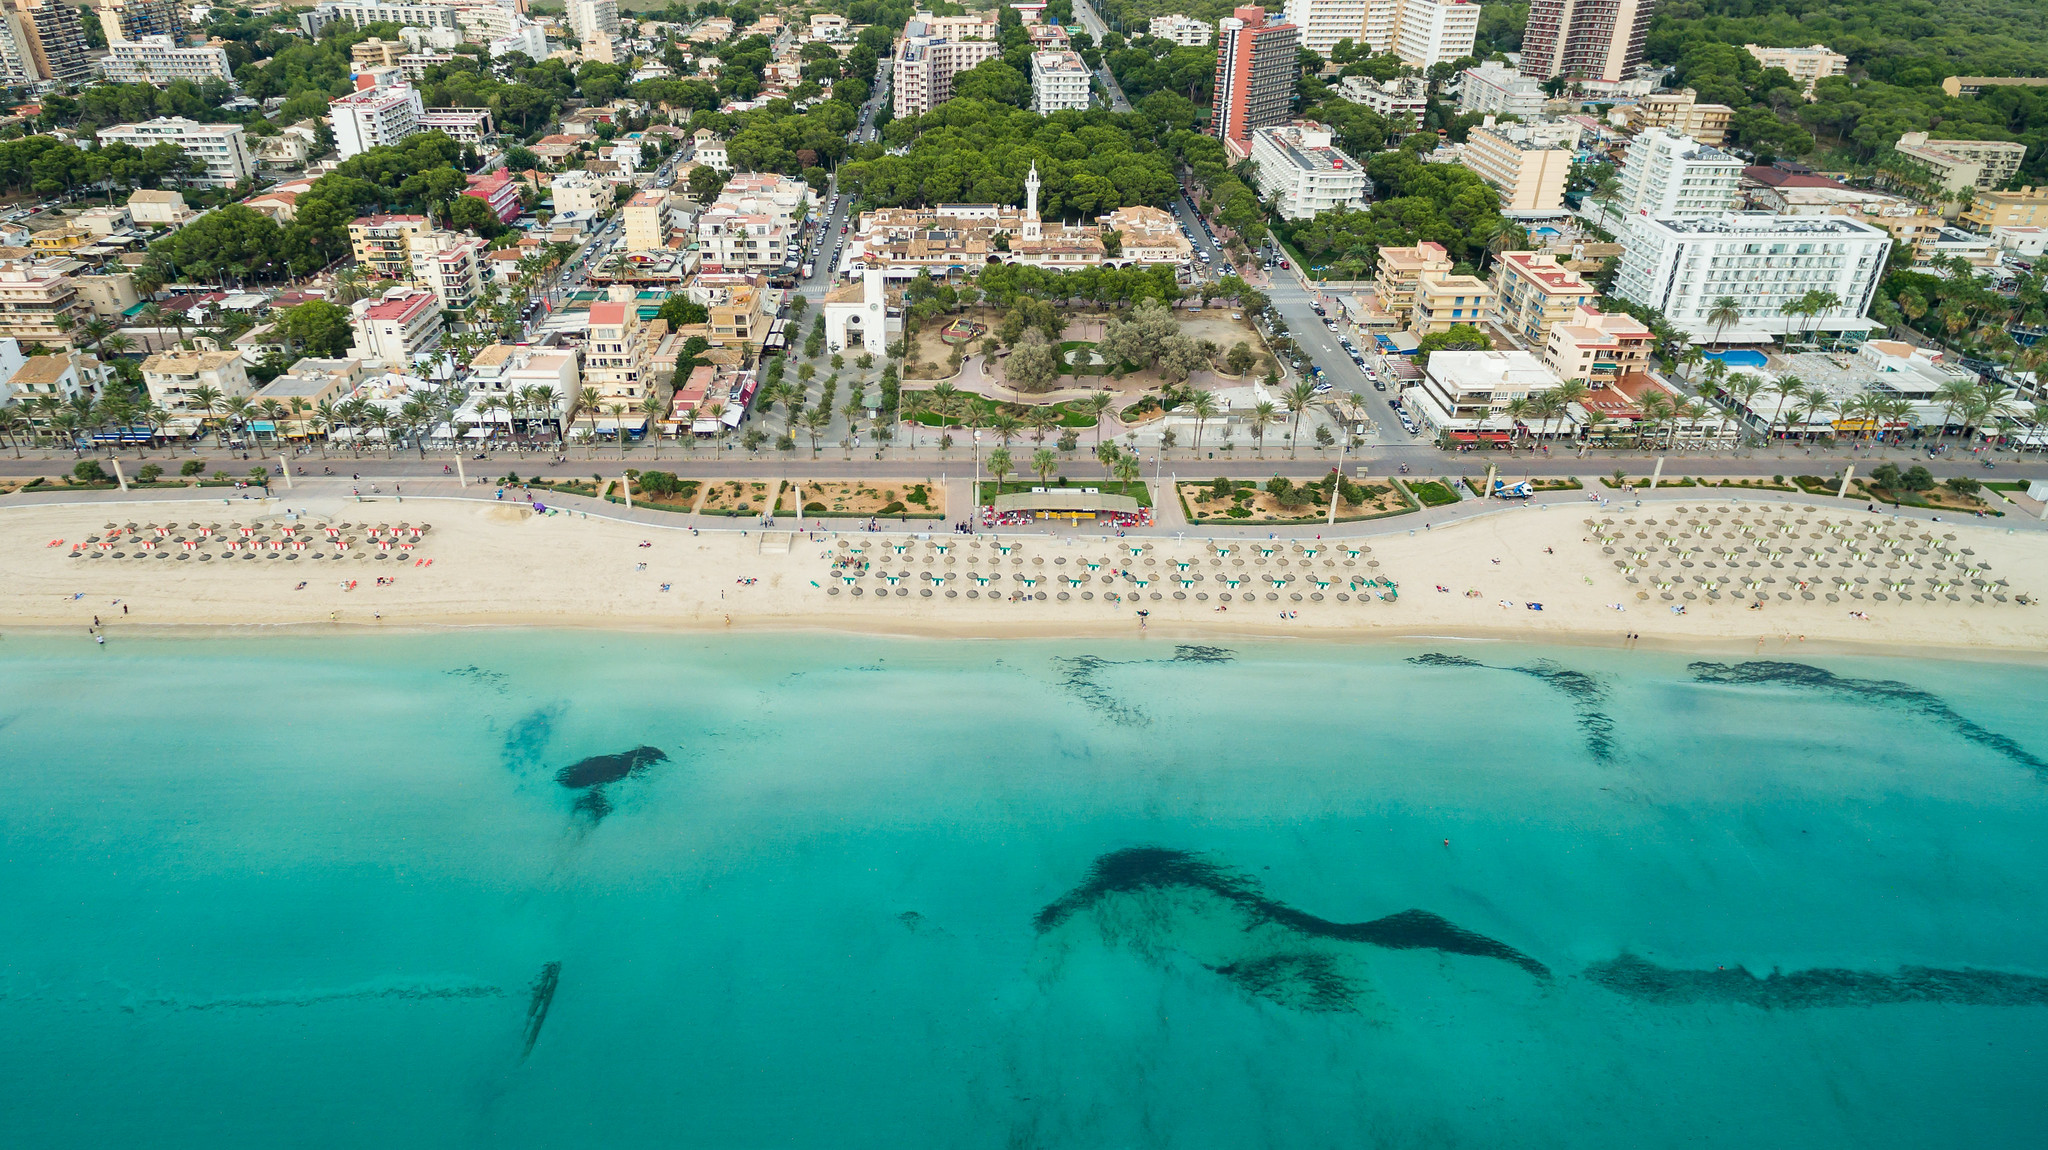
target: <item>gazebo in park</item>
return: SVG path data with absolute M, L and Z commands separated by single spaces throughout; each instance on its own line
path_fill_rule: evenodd
M 1104 514 L 1135 515 L 1141 510 L 1137 500 L 1128 496 L 1105 494 L 1096 489 L 1082 488 L 1036 488 L 1029 492 L 1001 495 L 996 498 L 993 505 L 999 515 L 1028 514 L 1035 518 L 1076 521 L 1093 520 Z

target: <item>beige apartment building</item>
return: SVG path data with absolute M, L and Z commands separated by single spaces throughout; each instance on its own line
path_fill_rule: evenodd
M 1463 155 L 1465 165 L 1500 192 L 1503 212 L 1549 212 L 1561 210 L 1573 153 L 1567 149 L 1533 138 L 1514 125 L 1475 128 L 1469 133 Z
M 1409 332 L 1419 337 L 1443 332 L 1459 324 L 1477 326 L 1486 319 L 1493 306 L 1493 291 L 1487 283 L 1473 276 L 1439 272 L 1424 272 L 1419 278 L 1414 290 L 1408 325 Z
M 1984 191 L 1975 196 L 1972 205 L 1960 216 L 1960 222 L 1980 232 L 1988 232 L 1995 227 L 2025 227 L 2048 226 L 2048 187 L 2025 186 L 2015 191 Z
M 37 344 L 60 349 L 70 349 L 76 328 L 92 316 L 70 276 L 23 261 L 0 262 L 0 338 L 15 338 L 24 345 Z
M 1624 313 L 1603 313 L 1590 303 L 1574 309 L 1571 315 L 1551 329 L 1544 346 L 1543 363 L 1562 380 L 1582 380 L 1595 390 L 1614 384 L 1627 375 L 1647 372 L 1655 335 L 1648 326 Z
M 170 413 L 172 429 L 181 434 L 191 434 L 199 430 L 210 415 L 219 414 L 194 398 L 201 387 L 212 388 L 222 400 L 251 395 L 254 389 L 247 373 L 247 362 L 239 351 L 223 351 L 171 351 L 149 356 L 142 365 L 143 378 L 152 402 Z
M 1926 167 L 1933 175 L 1941 191 L 1957 196 L 1966 191 L 1988 191 L 2007 183 L 2017 175 L 2026 152 L 2025 144 L 2008 141 L 1931 139 L 1925 131 L 1902 134 L 1895 147 L 1897 153 Z
M 1733 108 L 1722 104 L 1697 102 L 1697 90 L 1687 88 L 1675 93 L 1658 91 L 1644 96 L 1624 112 L 1627 129 L 1632 132 L 1640 132 L 1652 127 L 1661 127 L 1692 138 L 1703 144 L 1718 146 L 1724 142 L 1733 114 Z
M 1421 276 L 1426 273 L 1448 273 L 1454 265 L 1442 244 L 1424 241 L 1412 247 L 1383 247 L 1379 249 L 1375 281 L 1375 295 L 1382 311 L 1404 323 L 1412 311 L 1416 287 Z
M 1493 322 L 1534 349 L 1545 346 L 1554 327 L 1572 317 L 1579 309 L 1596 303 L 1599 293 L 1575 272 L 1559 265 L 1553 252 L 1504 252 L 1495 262 L 1491 285 L 1494 296 Z
M 651 377 L 651 351 L 667 328 L 664 320 L 644 325 L 638 318 L 637 308 L 630 302 L 602 301 L 592 303 L 582 374 L 582 387 L 598 391 L 597 411 L 584 411 L 577 421 L 598 430 L 626 434 L 646 428 L 648 417 L 642 407 L 655 382 Z M 616 417 L 607 410 L 615 405 L 622 410 Z
M 1825 78 L 1846 75 L 1849 58 L 1820 44 L 1815 44 L 1805 48 L 1769 48 L 1754 44 L 1745 44 L 1745 49 L 1764 69 L 1779 68 L 1787 72 L 1794 80 L 1803 82 L 1806 98 L 1814 99 L 1817 81 Z

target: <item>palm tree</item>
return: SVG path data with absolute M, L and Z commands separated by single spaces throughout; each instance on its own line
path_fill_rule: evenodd
M 1569 407 L 1575 404 L 1583 405 L 1591 396 L 1591 390 L 1586 380 L 1574 378 L 1565 381 L 1547 393 L 1547 397 L 1555 404 L 1555 413 L 1561 420 L 1569 415 Z
M 1048 406 L 1039 405 L 1032 408 L 1025 416 L 1025 423 L 1032 429 L 1034 441 L 1042 446 L 1048 433 L 1060 423 L 1060 417 Z
M 1654 447 L 1654 433 L 1675 413 L 1676 403 L 1662 391 L 1651 390 L 1646 392 L 1637 403 L 1641 416 L 1641 422 L 1649 427 L 1651 435 L 1647 436 L 1638 435 L 1638 443 Z
M 1767 437 L 1774 432 L 1789 400 L 1795 395 L 1803 391 L 1806 384 L 1796 376 L 1788 374 L 1779 377 L 1773 386 L 1778 398 L 1778 405 L 1766 430 Z
M 530 410 L 544 413 L 546 418 L 555 420 L 557 404 L 561 397 L 552 385 L 541 384 L 529 388 L 527 392 L 527 403 Z M 561 428 L 558 421 L 556 430 L 559 438 Z
M 1267 428 L 1278 422 L 1280 418 L 1276 404 L 1270 401 L 1263 401 L 1254 407 L 1251 419 L 1250 431 L 1256 442 L 1260 458 L 1263 458 L 1263 439 Z
M 201 413 L 201 430 L 202 436 L 211 424 L 223 401 L 223 395 L 220 390 L 209 385 L 201 384 L 189 393 L 189 405 Z
M 1003 477 L 1015 469 L 1010 453 L 1006 447 L 999 447 L 990 452 L 987 462 L 988 468 L 996 483 L 996 490 L 999 494 L 1002 489 Z
M 1675 415 L 1696 426 L 1708 416 L 1710 410 L 1704 402 L 1694 398 L 1680 405 Z
M 1098 446 L 1102 441 L 1102 430 L 1101 425 L 1103 417 L 1113 405 L 1114 397 L 1107 391 L 1098 391 L 1091 394 L 1085 402 L 1087 410 L 1091 413 L 1095 421 L 1094 425 L 1098 438 Z
M 1299 440 L 1300 421 L 1306 409 L 1315 399 L 1314 383 L 1303 378 L 1287 390 L 1284 397 L 1292 416 L 1289 450 L 1290 459 L 1295 458 Z
M 238 427 L 246 427 L 252 413 L 252 400 L 244 395 L 226 398 L 222 405 L 223 411 Z
M 858 420 L 866 410 L 861 395 L 856 391 L 840 409 L 840 414 L 845 418 L 849 434 L 843 438 L 842 442 L 845 448 L 845 458 L 850 459 L 850 454 L 853 430 L 857 427 Z M 916 413 L 913 405 L 911 410 L 903 413 L 903 418 L 907 421 L 913 419 Z
M 1512 456 L 1519 429 L 1523 422 L 1532 414 L 1533 406 L 1527 397 L 1515 397 L 1503 405 L 1502 412 L 1510 421 L 1510 451 Z
M 126 335 L 117 332 L 102 341 L 101 348 L 106 354 L 116 356 L 125 354 L 135 348 L 135 341 Z
M 1943 385 L 1933 397 L 1942 407 L 1944 414 L 1944 422 L 1940 437 L 1945 441 L 1949 425 L 1953 423 L 1958 412 L 1965 410 L 1979 398 L 1976 386 L 1968 381 L 1956 380 Z
M 266 398 L 258 405 L 263 416 L 270 423 L 273 447 L 275 448 L 279 440 L 279 427 L 286 409 L 282 403 L 274 398 Z
M 1185 410 L 1195 416 L 1197 425 L 1193 448 L 1199 455 L 1201 435 L 1206 421 L 1216 416 L 1219 409 L 1218 402 L 1213 394 L 1205 391 L 1195 391 L 1183 399 L 1177 410 Z
M 1803 297 L 1796 297 L 1785 300 L 1778 309 L 1780 314 L 1789 318 L 1808 314 L 1809 301 Z
M 651 386 L 642 400 L 641 413 L 647 418 L 648 434 L 653 441 L 656 459 L 660 459 L 661 441 L 660 421 L 668 414 L 667 401 L 661 393 L 659 385 Z
M 988 425 L 999 437 L 1003 447 L 1008 447 L 1012 438 L 1020 431 L 1021 423 L 1016 418 L 1004 412 L 999 412 L 989 419 Z
M 620 460 L 625 458 L 627 434 L 623 424 L 623 419 L 627 409 L 623 404 L 615 402 L 605 405 L 604 409 L 607 416 L 613 420 L 618 437 Z
M 1130 484 L 1140 476 L 1140 466 L 1137 457 L 1126 452 L 1118 457 L 1113 466 L 1113 472 L 1122 485 L 1122 493 L 1127 496 Z
M 1831 410 L 1833 401 L 1831 396 L 1822 387 L 1814 386 L 1802 390 L 1795 400 L 1794 415 L 1802 424 L 1801 443 L 1810 444 L 1812 437 L 1811 423 L 1817 417 Z
M 804 427 L 809 434 L 814 457 L 817 455 L 823 434 L 829 429 L 832 419 L 832 411 L 821 406 L 807 413 L 803 420 Z M 856 416 L 860 409 L 854 408 Z
M 1755 399 L 1765 386 L 1764 381 L 1759 377 L 1745 373 L 1736 377 L 1724 387 L 1724 393 L 1732 402 L 1733 406 L 1740 408 L 1745 415 L 1738 420 L 1746 431 L 1748 424 L 1746 415 L 1752 411 Z
M 595 421 L 598 407 L 603 401 L 602 393 L 594 387 L 586 387 L 581 389 L 577 397 L 579 411 L 589 423 L 586 440 L 587 458 L 594 458 L 594 450 L 596 430 Z
M 394 416 L 390 409 L 380 404 L 369 404 L 366 414 L 369 424 L 379 430 L 387 453 L 387 459 L 392 458 L 393 448 L 391 433 Z
M 1038 474 L 1041 486 L 1047 483 L 1051 474 L 1059 469 L 1059 459 L 1057 453 L 1053 450 L 1041 447 L 1036 450 L 1032 457 L 1032 470 Z
M 1715 325 L 1715 343 L 1719 344 L 1727 327 L 1740 323 L 1743 317 L 1741 302 L 1734 296 L 1724 295 L 1715 299 L 1706 317 L 1709 322 Z

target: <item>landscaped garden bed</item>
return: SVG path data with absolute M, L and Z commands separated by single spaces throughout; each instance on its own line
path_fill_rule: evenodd
M 1023 404 L 998 401 L 963 392 L 959 397 L 969 405 L 966 415 L 955 409 L 942 416 L 930 409 L 930 391 L 905 392 L 903 402 L 914 402 L 917 406 L 914 420 L 922 426 L 937 427 L 988 426 L 996 415 L 1003 414 L 1019 420 L 1029 419 L 1031 411 L 1049 409 L 1059 418 L 1058 426 L 1064 428 L 1085 429 L 1094 427 L 1097 421 L 1093 411 L 1081 400 L 1069 400 L 1048 404 Z
M 932 481 L 917 483 L 894 481 L 809 481 L 786 483 L 777 499 L 775 514 L 795 514 L 794 504 L 800 492 L 803 501 L 802 515 L 821 518 L 891 516 L 915 518 L 944 518 L 944 491 Z
M 1328 519 L 1332 494 L 1337 496 L 1336 516 L 1339 521 L 1354 521 L 1407 512 L 1416 506 L 1392 484 L 1356 483 L 1331 474 L 1318 481 L 1299 483 L 1278 476 L 1261 484 L 1255 481 L 1218 478 L 1205 483 L 1183 482 L 1176 489 L 1189 523 L 1236 523 L 1256 524 L 1321 522 Z
M 1422 506 L 1429 507 L 1448 506 L 1460 502 L 1460 497 L 1448 483 L 1435 480 L 1424 480 L 1406 483 L 1407 490 Z
M 731 516 L 759 515 L 768 513 L 770 496 L 774 485 L 768 482 L 727 481 L 715 481 L 708 486 L 698 512 L 705 514 Z

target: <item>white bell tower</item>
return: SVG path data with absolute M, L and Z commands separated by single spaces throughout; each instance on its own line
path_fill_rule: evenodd
M 1042 238 L 1042 224 L 1039 217 L 1038 204 L 1038 193 L 1042 182 L 1037 172 L 1034 160 L 1025 183 L 1027 198 L 1023 228 L 1023 239 L 1036 241 Z

